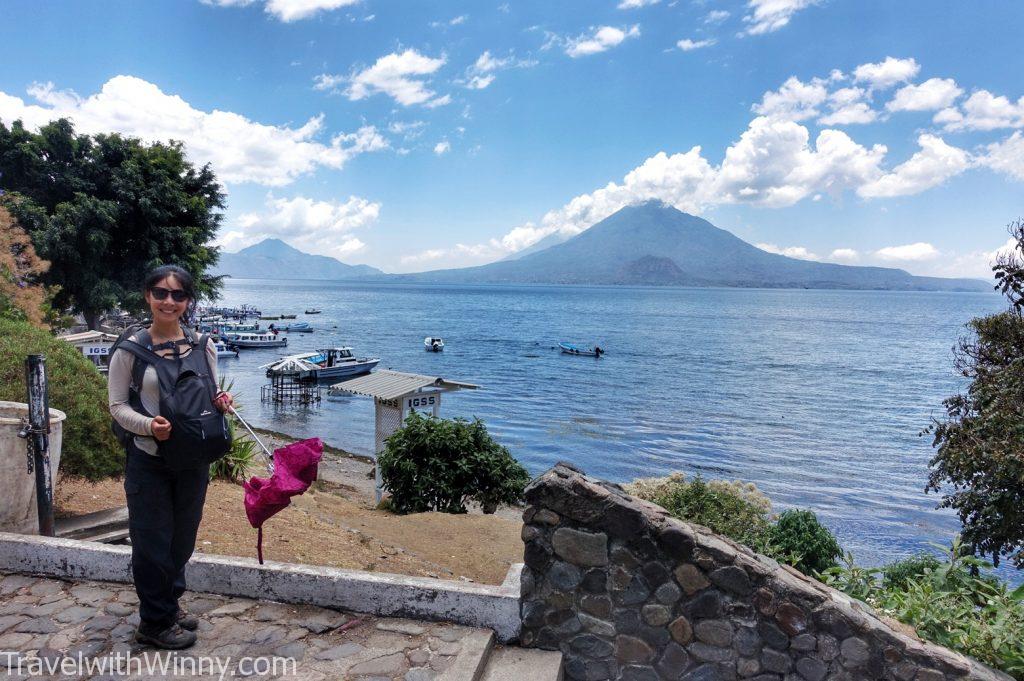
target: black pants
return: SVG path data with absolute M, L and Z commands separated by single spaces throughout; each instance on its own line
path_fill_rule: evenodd
M 132 572 L 140 604 L 140 619 L 150 625 L 164 627 L 173 623 L 178 609 L 178 600 L 186 589 L 185 567 L 193 552 L 208 485 L 209 467 L 177 471 L 170 469 L 160 457 L 148 454 L 129 444 L 127 455 L 124 483 L 129 514 L 129 529 L 132 546 Z

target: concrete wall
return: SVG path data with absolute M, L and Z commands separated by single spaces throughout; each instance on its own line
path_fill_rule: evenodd
M 661 508 L 625 494 L 620 487 L 591 478 L 569 465 L 559 464 L 528 486 L 523 533 L 526 566 L 521 577 L 522 645 L 563 651 L 568 679 L 702 680 L 819 681 L 823 679 L 917 681 L 945 681 L 954 679 L 1009 680 L 1007 676 L 946 649 L 919 641 L 906 626 L 881 620 L 866 605 L 699 526 L 673 519 Z

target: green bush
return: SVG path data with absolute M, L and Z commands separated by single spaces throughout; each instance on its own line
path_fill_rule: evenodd
M 227 454 L 211 464 L 210 469 L 210 479 L 220 479 L 236 482 L 247 480 L 250 476 L 251 471 L 258 466 L 259 445 L 243 430 L 236 416 L 227 413 L 228 428 L 232 439 L 231 447 Z M 226 392 L 233 393 L 233 381 L 228 383 L 222 375 L 219 379 L 219 389 Z M 238 396 L 233 394 L 234 407 L 235 411 L 241 411 L 242 407 L 239 403 Z
M 25 402 L 27 398 L 25 379 L 25 359 L 28 354 L 45 354 L 50 406 L 65 412 L 68 416 L 62 427 L 62 449 L 60 470 L 63 474 L 83 477 L 93 480 L 122 475 L 124 468 L 124 452 L 111 431 L 106 382 L 91 362 L 72 346 L 25 322 L 0 319 L 0 400 Z
M 866 602 L 880 612 L 913 626 L 922 638 L 962 653 L 1003 671 L 1020 680 L 1024 680 L 1024 585 L 1011 592 L 1006 584 L 983 572 L 992 565 L 968 554 L 957 536 L 943 560 L 935 560 L 934 568 L 929 559 L 919 557 L 899 562 L 876 571 L 855 567 L 850 556 L 846 566 L 828 569 L 823 577 L 828 584 Z
M 479 419 L 469 422 L 462 419 L 448 420 L 425 417 L 413 411 L 402 427 L 386 440 L 386 449 L 380 456 L 378 462 L 384 487 L 390 492 L 392 508 L 399 513 L 413 513 L 434 510 L 450 513 L 465 513 L 467 501 L 479 502 L 486 512 L 493 512 L 500 503 L 514 504 L 520 501 L 529 478 L 527 471 L 512 457 L 508 450 L 493 440 Z
M 700 475 L 688 483 L 682 473 L 674 473 L 666 478 L 640 479 L 626 486 L 628 492 L 662 506 L 674 517 L 705 526 L 714 531 L 760 551 L 767 547 L 766 541 L 771 524 L 771 502 L 751 484 L 731 483 L 720 481 L 705 481 Z
M 834 536 L 810 511 L 790 510 L 783 512 L 777 519 L 773 516 L 770 500 L 751 483 L 705 480 L 699 476 L 688 482 L 683 473 L 675 472 L 666 477 L 638 479 L 624 486 L 627 492 L 661 506 L 676 518 L 701 525 L 811 575 L 834 566 L 842 551 Z
M 771 554 L 798 569 L 805 574 L 814 575 L 837 565 L 836 560 L 843 555 L 842 549 L 832 532 L 818 521 L 815 514 L 808 510 L 789 509 L 783 512 L 768 533 L 768 541 Z
M 920 553 L 911 557 L 894 562 L 880 569 L 884 587 L 888 589 L 905 589 L 911 581 L 922 578 L 930 571 L 935 571 L 940 567 L 941 561 L 934 555 L 930 553 Z

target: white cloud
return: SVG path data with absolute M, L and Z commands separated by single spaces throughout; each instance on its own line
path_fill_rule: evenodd
M 329 11 L 356 4 L 361 0 L 266 0 L 264 10 L 269 14 L 286 23 L 308 18 L 322 11 Z M 252 4 L 258 0 L 201 0 L 205 4 L 224 7 L 245 6 Z
M 432 58 L 421 54 L 412 48 L 400 53 L 392 53 L 379 58 L 373 65 L 346 77 L 340 75 L 322 74 L 316 77 L 314 89 L 336 92 L 340 85 L 347 83 L 348 87 L 345 93 L 350 100 L 357 101 L 379 93 L 386 94 L 403 106 L 422 105 L 431 108 L 449 103 L 450 96 L 439 97 L 427 87 L 429 81 L 425 77 L 434 74 L 446 63 L 446 57 Z
M 760 115 L 783 120 L 799 121 L 818 116 L 820 112 L 817 108 L 829 98 L 825 80 L 814 78 L 810 83 L 806 83 L 795 77 L 789 77 L 778 90 L 765 92 L 760 103 L 753 106 L 752 110 Z
M 703 23 L 710 24 L 721 23 L 731 16 L 730 12 L 725 10 L 712 10 L 703 18 Z
M 743 17 L 743 21 L 750 25 L 745 32 L 746 35 L 759 35 L 776 31 L 787 25 L 794 14 L 803 9 L 818 4 L 818 0 L 749 0 L 747 4 L 748 14 Z
M 71 91 L 57 91 L 52 83 L 33 85 L 28 92 L 40 104 L 29 104 L 19 98 L 0 92 L 0 119 L 10 121 L 21 118 L 27 127 L 35 128 L 59 117 L 71 118 L 80 132 L 93 134 L 114 131 L 151 141 L 183 140 L 189 159 L 201 164 L 211 163 L 220 180 L 227 183 L 255 183 L 270 186 L 282 186 L 321 167 L 340 168 L 355 155 L 387 148 L 388 143 L 373 126 L 365 126 L 355 133 L 334 135 L 327 144 L 316 140 L 324 128 L 324 115 L 315 116 L 298 128 L 262 124 L 230 111 L 199 111 L 177 95 L 166 94 L 155 85 L 137 77 L 121 75 L 108 80 L 98 93 L 83 98 Z
M 874 122 L 877 118 L 877 114 L 865 100 L 867 93 L 864 89 L 856 87 L 839 88 L 828 96 L 828 104 L 832 112 L 818 119 L 819 123 L 826 125 L 840 125 L 863 124 Z
M 419 137 L 424 131 L 426 123 L 420 120 L 412 121 L 393 121 L 388 126 L 388 131 L 397 135 L 402 135 L 405 140 L 411 140 Z
M 892 100 L 886 104 L 886 108 L 891 111 L 930 111 L 942 109 L 950 106 L 963 92 L 953 79 L 932 78 L 918 85 L 913 84 L 904 86 L 895 93 Z
M 929 243 L 923 242 L 918 242 L 910 244 L 886 247 L 875 251 L 874 255 L 883 260 L 890 261 L 904 261 L 917 262 L 921 261 L 932 260 L 942 255 L 934 246 Z
M 829 259 L 834 261 L 845 262 L 855 262 L 859 260 L 860 256 L 859 252 L 857 250 L 849 248 L 836 248 L 830 254 Z
M 885 89 L 902 82 L 908 81 L 915 77 L 920 70 L 920 66 L 914 58 L 900 59 L 888 57 L 883 61 L 876 63 L 868 63 L 858 66 L 854 71 L 854 81 L 867 83 L 873 89 Z
M 955 109 L 945 109 L 937 114 L 935 122 L 944 123 L 947 130 L 989 130 L 1024 127 L 1024 96 L 1020 97 L 1015 104 L 1005 96 L 997 96 L 986 90 L 977 90 L 962 105 L 962 113 Z
M 897 166 L 890 172 L 859 188 L 858 194 L 867 198 L 890 197 L 916 194 L 941 184 L 948 179 L 961 173 L 971 165 L 971 159 L 967 152 L 947 144 L 939 137 L 928 134 L 921 134 L 917 140 L 921 150 L 917 152 L 907 161 Z
M 712 37 L 708 39 L 700 40 L 695 41 L 691 39 L 682 39 L 677 42 L 677 47 L 683 51 L 691 51 L 715 45 L 718 41 Z
M 429 249 L 417 254 L 402 256 L 400 259 L 401 263 L 406 265 L 423 263 L 439 259 L 447 255 L 449 251 L 446 249 Z
M 487 49 L 478 58 L 475 63 L 466 70 L 465 78 L 462 82 L 467 89 L 484 89 L 494 82 L 496 77 L 495 73 L 502 70 L 517 68 L 529 68 L 537 65 L 538 61 L 527 59 L 517 59 L 511 52 L 505 57 L 496 57 Z
M 304 197 L 285 199 L 267 195 L 264 211 L 247 213 L 240 216 L 237 221 L 238 230 L 228 232 L 233 245 L 247 245 L 269 237 L 281 238 L 297 248 L 306 252 L 335 256 L 348 255 L 365 247 L 362 241 L 348 234 L 352 231 L 377 221 L 382 204 L 352 195 L 347 201 L 319 201 Z
M 806 248 L 801 246 L 781 247 L 771 243 L 757 243 L 755 247 L 770 253 L 782 255 L 793 258 L 805 260 L 820 260 L 818 256 Z
M 660 2 L 660 0 L 621 0 L 617 7 L 619 10 L 635 9 L 656 4 Z
M 1024 183 L 1024 136 L 1018 131 L 1001 142 L 991 144 L 987 146 L 988 154 L 980 159 L 981 163 L 995 170 L 1008 175 Z
M 753 121 L 737 142 L 728 148 L 716 179 L 716 192 L 719 202 L 756 204 L 771 207 L 789 206 L 820 191 L 837 196 L 845 190 L 858 187 L 878 176 L 887 149 L 880 144 L 868 149 L 858 144 L 842 131 L 824 129 L 819 134 L 812 149 L 808 129 L 794 122 L 759 117 Z
M 590 34 L 582 34 L 576 38 L 566 40 L 565 53 L 571 57 L 576 58 L 604 52 L 620 44 L 628 38 L 634 38 L 640 35 L 639 25 L 634 25 L 630 27 L 622 28 L 607 26 L 596 27 Z
M 447 140 L 443 140 L 435 145 L 433 150 L 436 155 L 442 155 L 448 153 L 451 149 L 451 145 Z

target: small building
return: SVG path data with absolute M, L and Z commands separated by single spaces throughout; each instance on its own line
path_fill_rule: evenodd
M 110 359 L 110 348 L 117 339 L 117 335 L 101 331 L 86 331 L 84 332 L 60 336 L 58 338 L 69 343 L 79 349 L 85 357 L 92 361 L 99 371 L 104 374 L 108 371 Z
M 372 397 L 375 405 L 375 437 L 374 458 L 384 451 L 386 439 L 402 426 L 407 415 L 412 411 L 428 411 L 436 418 L 439 414 L 442 394 L 463 389 L 478 389 L 478 385 L 436 377 L 386 370 L 382 370 L 341 382 L 330 386 L 329 393 L 344 393 Z M 379 504 L 382 497 L 382 490 L 379 466 L 375 465 L 376 500 Z

